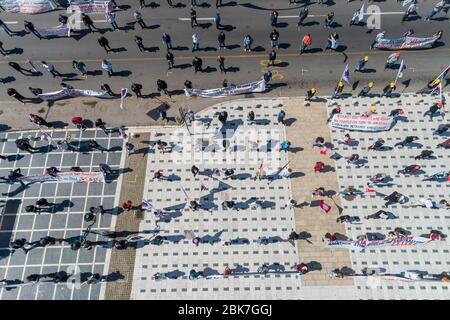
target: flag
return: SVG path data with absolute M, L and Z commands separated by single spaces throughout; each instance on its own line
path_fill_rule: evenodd
M 346 83 L 350 85 L 350 76 L 349 65 L 347 64 L 342 75 L 341 79 L 345 81 Z
M 407 5 L 408 5 L 414 1 L 412 0 L 404 0 L 402 4 L 403 7 Z
M 401 79 L 402 78 L 404 74 L 403 72 L 406 68 L 405 64 L 404 66 L 404 62 L 402 59 L 400 67 L 397 74 L 397 79 Z
M 187 200 L 191 200 L 190 199 L 184 188 L 181 188 Z
M 324 200 L 320 200 L 319 203 L 320 208 L 326 213 L 328 213 L 331 209 L 332 207 L 324 202 Z
M 126 88 L 122 88 L 121 91 L 121 99 L 120 108 L 123 109 L 124 107 L 124 100 L 127 95 L 128 91 L 128 89 Z
M 33 62 L 34 61 L 32 61 L 29 59 L 27 59 L 27 62 L 31 65 L 32 69 L 31 68 L 32 72 L 38 72 Z
M 361 22 L 364 18 L 364 13 L 365 5 L 364 2 L 360 10 L 359 11 L 358 22 Z
M 365 192 L 376 192 L 376 190 L 375 189 L 367 188 L 366 188 Z
M 434 83 L 439 79 L 442 83 L 450 70 L 450 64 L 433 82 Z
M 436 94 L 437 95 L 441 95 L 441 84 L 443 83 L 440 83 L 437 87 L 436 85 L 434 89 L 433 87 L 433 89 L 430 93 L 430 95 Z
M 135 242 L 147 239 L 143 236 L 136 235 L 138 236 L 131 236 L 125 241 L 130 242 Z
M 152 204 L 147 200 L 142 200 L 141 208 L 144 210 L 149 210 L 153 208 Z

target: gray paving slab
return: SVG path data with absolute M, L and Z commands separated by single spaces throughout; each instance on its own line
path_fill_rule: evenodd
M 83 220 L 83 216 L 87 209 L 85 205 L 99 205 L 103 199 L 103 187 L 95 186 L 91 188 L 88 184 L 78 183 L 50 182 L 42 184 L 32 184 L 24 191 L 16 191 L 18 187 L 0 183 L 0 189 L 4 197 L 9 191 L 9 198 L 3 211 L 2 224 L 1 243 L 6 244 L 17 238 L 25 238 L 30 241 L 35 241 L 48 235 L 58 238 L 78 237 L 86 226 Z M 100 263 L 104 266 L 106 256 L 106 249 L 79 253 L 70 249 L 65 243 L 43 248 L 39 247 L 32 250 L 26 255 L 20 248 L 12 255 L 8 254 L 9 250 L 1 247 L 0 270 L 8 279 L 12 277 L 22 280 L 32 271 L 36 273 L 55 272 L 61 270 L 67 270 L 80 264 L 92 269 L 93 263 Z M 84 171 L 99 171 L 96 164 L 91 167 L 91 162 L 104 162 L 119 168 L 121 159 L 120 150 L 114 151 L 107 155 L 96 151 L 85 153 L 65 153 L 55 149 L 48 154 L 42 153 L 29 154 L 25 152 L 19 153 L 24 157 L 16 162 L 0 160 L 0 174 L 8 175 L 9 171 L 20 166 L 24 175 L 33 174 L 42 174 L 47 166 L 54 166 L 63 171 L 68 171 L 73 166 L 82 166 Z M 50 284 L 23 289 L 17 288 L 12 290 L 0 289 L 0 299 L 69 299 L 74 298 L 99 299 L 99 289 L 91 296 L 90 291 L 84 292 L 82 296 L 73 294 L 73 288 L 60 288 L 60 285 Z M 58 204 L 55 212 L 36 214 L 24 212 L 25 206 L 33 204 L 40 197 L 45 197 L 50 202 Z M 35 132 L 2 134 L 8 140 L 0 145 L 5 155 L 18 153 L 14 141 L 18 136 L 36 136 Z M 85 144 L 89 138 L 96 138 L 96 130 L 88 130 L 81 135 L 78 130 L 57 130 L 52 132 L 54 138 L 64 137 L 69 133 L 75 142 L 80 135 Z M 117 182 L 113 182 L 106 188 L 108 195 L 104 204 L 108 209 L 113 207 L 116 194 Z M 114 220 L 108 217 L 100 220 L 92 229 L 102 228 L 108 229 L 113 226 Z M 108 145 L 111 137 L 103 135 L 99 142 L 103 145 Z M 46 147 L 42 142 L 34 142 L 35 147 Z M 123 142 L 122 138 L 115 137 L 119 146 Z M 118 151 L 117 157 L 112 155 Z

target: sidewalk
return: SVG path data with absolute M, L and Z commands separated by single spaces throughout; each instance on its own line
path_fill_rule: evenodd
M 329 159 L 330 153 L 326 155 L 321 155 L 318 148 L 312 149 L 312 144 L 316 137 L 322 136 L 326 142 L 331 142 L 330 131 L 325 121 L 327 116 L 326 111 L 326 104 L 314 102 L 309 106 L 304 106 L 303 98 L 285 99 L 285 110 L 287 117 L 296 119 L 291 125 L 286 127 L 286 135 L 294 148 L 299 147 L 304 149 L 295 153 L 289 153 L 290 165 L 294 172 L 301 172 L 305 175 L 291 179 L 293 197 L 299 204 L 304 201 L 311 203 L 311 193 L 318 187 L 324 187 L 327 191 L 332 190 L 339 193 L 337 178 L 334 170 L 324 173 L 314 173 L 313 166 L 315 162 L 320 161 L 334 168 L 334 161 Z M 353 280 L 348 278 L 329 280 L 328 273 L 334 269 L 346 266 L 351 267 L 350 256 L 348 250 L 331 250 L 325 248 L 322 239 L 326 232 L 346 234 L 344 224 L 337 224 L 338 209 L 331 199 L 324 197 L 325 202 L 333 207 L 327 215 L 317 206 L 307 206 L 295 209 L 296 232 L 307 232 L 311 234 L 310 243 L 303 240 L 298 241 L 299 262 L 308 263 L 314 261 L 320 262 L 321 271 L 313 271 L 301 277 L 302 286 L 322 286 L 353 285 Z M 341 206 L 339 196 L 334 196 L 337 205 Z
M 144 149 L 149 147 L 146 142 L 150 140 L 150 133 L 142 133 L 137 137 L 133 138 L 130 133 L 129 142 L 135 145 L 136 149 L 139 153 L 127 157 L 125 163 L 125 168 L 129 168 L 133 171 L 125 173 L 121 188 L 119 205 L 128 200 L 132 200 L 133 206 L 137 206 L 141 204 L 144 189 L 145 175 L 147 164 L 147 153 Z M 105 295 L 105 300 L 129 300 L 131 292 L 136 251 L 135 247 L 129 247 L 123 250 L 112 249 L 109 265 L 109 273 L 118 271 L 125 276 L 125 280 L 107 283 Z M 117 218 L 115 228 L 116 232 L 126 231 L 135 232 L 139 232 L 140 217 L 135 217 L 134 210 L 122 212 Z M 120 239 L 127 237 L 121 237 Z

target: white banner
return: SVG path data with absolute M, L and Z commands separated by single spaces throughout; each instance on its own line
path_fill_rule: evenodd
M 54 10 L 57 6 L 53 0 L 0 0 L 0 4 L 6 12 L 17 13 L 30 14 L 34 14 L 46 12 Z
M 59 37 L 70 37 L 70 28 L 68 24 L 66 25 L 60 25 L 55 27 L 41 28 L 36 28 L 37 31 L 41 36 L 46 37 L 56 36 Z
M 110 98 L 112 97 L 108 95 L 107 91 L 100 91 L 102 92 L 92 90 L 78 89 L 65 89 L 61 90 L 52 92 L 39 94 L 39 97 L 43 100 L 56 100 L 67 97 L 74 97 L 87 96 L 101 98 Z
M 213 98 L 217 98 L 229 96 L 249 93 L 258 92 L 264 92 L 266 89 L 264 80 L 254 82 L 250 83 L 236 86 L 230 86 L 222 88 L 212 89 L 205 89 L 207 90 L 199 89 L 184 89 L 186 96 L 197 96 Z
M 388 247 L 397 246 L 416 246 L 425 244 L 431 241 L 431 239 L 422 237 L 408 236 L 406 237 L 380 240 L 366 241 L 341 241 L 337 240 L 335 241 L 331 241 L 325 244 L 325 247 L 332 248 L 336 248 L 351 249 L 361 251 L 367 248 L 368 249 Z
M 370 117 L 347 115 L 338 114 L 333 116 L 333 118 L 331 122 L 331 126 L 341 129 L 359 131 L 373 131 L 371 132 L 380 131 L 385 131 L 390 129 L 392 122 L 392 117 L 380 116 L 368 116 Z
M 90 0 L 92 1 L 81 1 L 83 2 L 72 1 L 70 2 L 70 6 L 73 10 L 78 11 L 80 11 L 80 13 L 98 13 L 96 14 L 108 13 L 112 11 L 113 10 L 112 5 L 110 1 L 96 1 Z
M 56 176 L 52 176 L 47 174 L 37 174 L 23 177 L 19 178 L 21 181 L 29 183 L 40 182 L 58 181 L 61 182 L 100 182 L 105 183 L 103 172 L 58 172 Z

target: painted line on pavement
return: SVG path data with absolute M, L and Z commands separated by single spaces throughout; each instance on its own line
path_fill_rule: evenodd
M 308 54 L 308 53 L 301 55 L 297 53 L 280 53 L 276 55 L 279 57 L 283 57 L 287 58 L 292 57 L 300 57 L 304 58 L 322 56 L 342 56 L 342 53 L 336 52 L 323 52 Z M 109 61 L 114 62 L 127 62 L 150 61 L 166 61 L 166 57 L 152 57 L 120 58 L 110 58 Z M 263 54 L 253 54 L 227 55 L 223 55 L 224 58 L 233 59 L 258 58 L 267 58 L 267 53 Z M 354 52 L 346 52 L 345 54 L 349 56 L 360 55 L 389 55 L 390 51 L 356 51 Z M 424 50 L 420 51 L 416 50 L 404 50 L 405 53 L 429 54 L 433 54 L 437 52 L 450 52 L 450 48 L 441 48 L 443 49 Z M 53 60 L 49 59 L 48 62 L 55 63 L 72 63 L 73 60 Z M 217 59 L 217 54 L 213 55 L 197 56 L 203 59 Z M 192 60 L 194 56 L 179 56 L 175 59 L 182 60 Z M 103 57 L 98 59 L 86 59 L 82 62 L 103 62 Z M 0 65 L 9 63 L 9 61 L 4 60 L 0 61 Z M 29 63 L 25 60 L 21 61 L 15 61 L 18 63 Z
M 18 24 L 18 21 L 4 21 L 5 24 Z

